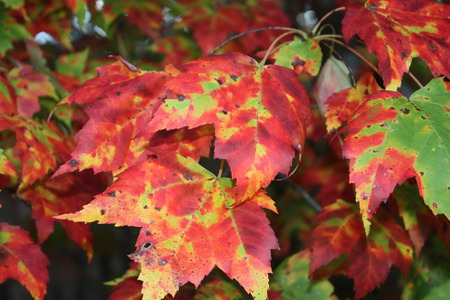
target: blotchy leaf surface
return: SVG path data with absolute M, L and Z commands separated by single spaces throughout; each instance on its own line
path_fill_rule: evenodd
M 14 148 L 13 155 L 20 160 L 21 181 L 19 189 L 27 186 L 44 177 L 50 170 L 54 170 L 58 162 L 64 159 L 64 155 L 61 155 L 58 150 L 63 143 L 66 148 L 71 148 L 71 141 L 53 128 L 49 128 L 50 125 L 41 124 L 25 116 L 18 115 L 10 116 L 4 114 L 0 114 L 0 131 L 7 130 L 11 130 L 15 132 L 16 136 L 16 142 Z
M 350 159 L 350 182 L 354 183 L 356 188 L 356 199 L 359 203 L 366 231 L 369 231 L 371 219 L 381 202 L 389 197 L 396 185 L 401 183 L 408 178 L 415 177 L 418 183 L 419 190 L 425 202 L 436 215 L 442 213 L 449 217 L 450 213 L 449 201 L 450 197 L 450 120 L 449 116 L 450 106 L 450 83 L 444 82 L 441 77 L 433 80 L 425 87 L 415 92 L 408 101 L 401 93 L 385 91 L 377 92 L 368 97 L 367 101 L 360 106 L 351 122 L 343 129 L 349 131 L 343 150 L 344 156 Z
M 169 75 L 164 72 L 146 72 L 138 69 L 119 57 L 117 63 L 97 68 L 98 76 L 88 81 L 79 89 L 70 95 L 65 101 L 69 103 L 87 104 L 84 109 L 89 118 L 89 120 L 76 136 L 78 140 L 78 145 L 72 154 L 72 158 L 56 172 L 56 175 L 71 171 L 92 168 L 94 172 L 117 171 L 147 157 L 145 151 L 148 143 L 146 139 L 136 137 L 139 133 L 151 119 L 153 112 L 161 102 L 161 94 L 164 90 L 164 83 Z
M 380 210 L 373 222 L 373 229 L 367 238 L 356 205 L 339 200 L 335 203 L 325 207 L 323 212 L 316 217 L 320 224 L 314 230 L 312 234 L 313 239 L 310 274 L 322 266 L 326 265 L 343 254 L 348 254 L 350 261 L 348 276 L 354 280 L 355 299 L 362 298 L 379 284 L 384 282 L 392 265 L 397 265 L 405 277 L 412 260 L 412 247 L 407 234 L 384 209 Z
M 166 84 L 170 91 L 168 97 L 155 113 L 148 129 L 150 132 L 165 129 L 174 129 L 184 127 L 194 128 L 204 124 L 215 124 L 215 157 L 227 160 L 232 170 L 233 178 L 237 178 L 237 189 L 240 198 L 249 198 L 261 187 L 267 187 L 275 176 L 279 173 L 287 174 L 296 150 L 301 151 L 304 143 L 306 124 L 310 114 L 308 96 L 293 71 L 283 67 L 271 65 L 260 67 L 254 59 L 241 54 L 236 53 L 225 55 L 208 57 L 193 61 L 181 66 L 185 71 Z
M 375 52 L 379 62 L 379 67 L 387 90 L 396 90 L 401 84 L 403 74 L 408 71 L 412 58 L 419 57 L 427 62 L 434 76 L 444 75 L 450 78 L 450 62 L 447 54 L 450 50 L 450 36 L 447 31 L 450 26 L 450 5 L 440 4 L 430 0 L 412 0 L 408 1 L 396 0 L 369 0 L 363 5 L 350 5 L 345 12 L 342 31 L 345 38 L 348 42 L 356 33 L 366 43 L 370 52 Z
M 181 285 L 191 281 L 196 287 L 215 265 L 224 271 L 231 279 L 235 279 L 250 293 L 257 299 L 266 299 L 268 284 L 268 274 L 271 270 L 270 265 L 270 249 L 278 248 L 274 234 L 261 207 L 275 210 L 272 200 L 260 191 L 249 201 L 232 210 L 226 207 L 235 201 L 231 179 L 218 178 L 191 159 L 179 155 L 175 157 L 165 157 L 144 161 L 119 174 L 119 179 L 104 192 L 79 212 L 61 216 L 66 219 L 76 221 L 107 223 L 113 223 L 117 226 L 134 226 L 142 228 L 136 244 L 138 251 L 129 256 L 141 264 L 141 272 L 139 278 L 143 283 L 144 299 L 161 299 L 168 293 L 174 295 Z
M 274 52 L 270 57 L 275 59 L 274 64 L 293 69 L 298 74 L 305 72 L 315 77 L 319 72 L 322 61 L 322 52 L 318 41 L 314 39 L 301 39 L 294 36 L 294 40 L 281 45 L 279 49 Z
M 39 246 L 32 241 L 27 232 L 19 227 L 10 225 L 6 223 L 0 223 L 0 284 L 7 279 L 13 279 L 17 280 L 26 287 L 33 297 L 38 300 L 43 299 L 46 293 L 46 285 L 49 279 L 47 267 L 50 263 L 46 256 L 42 252 Z

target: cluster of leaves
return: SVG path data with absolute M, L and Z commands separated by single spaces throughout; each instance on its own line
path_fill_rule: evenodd
M 354 298 L 362 298 L 385 282 L 394 264 L 404 276 L 396 282 L 405 297 L 415 299 L 431 298 L 449 290 L 450 273 L 443 270 L 439 279 L 430 274 L 450 261 L 450 118 L 450 54 L 450 6 L 429 0 L 402 1 L 398 0 L 337 1 L 344 13 L 341 35 L 324 33 L 328 27 L 322 20 L 309 32 L 291 28 L 279 1 L 158 0 L 146 1 L 92 1 L 88 0 L 16 1 L 1 0 L 0 81 L 0 187 L 29 203 L 36 226 L 36 242 L 23 228 L 0 222 L 0 283 L 11 277 L 21 282 L 36 300 L 45 298 L 49 260 L 40 248 L 59 221 L 71 238 L 92 258 L 94 237 L 86 222 L 140 227 L 135 252 L 128 256 L 134 262 L 122 278 L 116 280 L 111 299 L 160 299 L 171 296 L 189 299 L 234 299 L 251 296 L 256 299 L 327 299 L 340 290 L 329 282 L 341 274 L 354 281 Z M 350 51 L 362 60 L 357 71 L 351 74 L 337 51 Z M 410 70 L 412 64 L 431 71 L 424 86 Z M 37 44 L 33 36 L 47 32 L 47 43 Z M 229 37 L 245 31 L 250 32 L 215 49 Z M 187 293 L 179 288 L 190 282 L 198 291 Z M 272 276 L 272 254 L 280 263 Z M 137 68 L 134 64 L 146 65 L 152 72 Z M 224 272 L 207 277 L 216 267 Z M 104 60 L 107 53 L 121 54 Z M 309 93 L 303 85 L 314 86 Z

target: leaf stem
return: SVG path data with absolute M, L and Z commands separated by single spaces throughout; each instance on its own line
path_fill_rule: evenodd
M 407 73 L 411 78 L 419 87 L 419 88 L 423 88 L 424 86 L 418 79 L 415 75 L 410 72 Z
M 338 44 L 342 46 L 357 56 L 362 60 L 369 66 L 378 74 L 381 75 L 377 67 L 373 64 L 361 54 L 357 51 L 351 47 L 337 39 L 331 37 L 327 37 L 330 35 L 325 35 L 321 36 L 315 38 L 318 40 L 327 40 Z
M 222 176 L 225 164 L 225 160 L 223 159 L 222 158 L 219 170 L 217 177 L 217 178 L 221 178 L 221 176 Z
M 259 28 L 243 32 L 233 36 L 229 38 L 220 44 L 208 53 L 206 56 L 210 56 L 211 55 L 226 44 L 233 40 L 245 35 L 248 34 L 261 31 L 270 30 L 275 30 L 292 31 L 294 30 L 301 34 L 305 36 L 307 36 L 308 35 L 304 32 L 300 30 L 287 27 L 266 27 L 262 28 Z
M 326 19 L 332 14 L 336 12 L 345 10 L 347 8 L 343 7 L 339 7 L 337 8 L 332 10 L 322 17 L 315 26 L 312 30 L 312 34 L 314 37 L 316 33 L 320 26 L 324 21 Z

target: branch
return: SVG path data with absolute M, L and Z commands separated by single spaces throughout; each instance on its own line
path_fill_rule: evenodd
M 298 185 L 293 181 L 290 179 L 286 179 L 285 181 L 298 193 L 308 202 L 315 211 L 319 213 L 320 212 L 323 210 L 320 204 L 310 195 L 306 192 Z

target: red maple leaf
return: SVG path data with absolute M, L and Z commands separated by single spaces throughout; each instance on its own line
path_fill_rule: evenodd
M 363 5 L 352 5 L 347 8 L 343 22 L 342 32 L 347 42 L 356 34 L 365 42 L 370 52 L 375 53 L 379 62 L 379 68 L 387 90 L 396 90 L 401 84 L 403 74 L 408 71 L 412 58 L 419 57 L 428 64 L 434 76 L 444 75 L 450 78 L 450 61 L 446 55 L 450 50 L 450 36 L 447 31 L 450 26 L 450 5 L 440 4 L 430 0 L 412 0 L 408 1 L 396 0 L 369 0 Z

